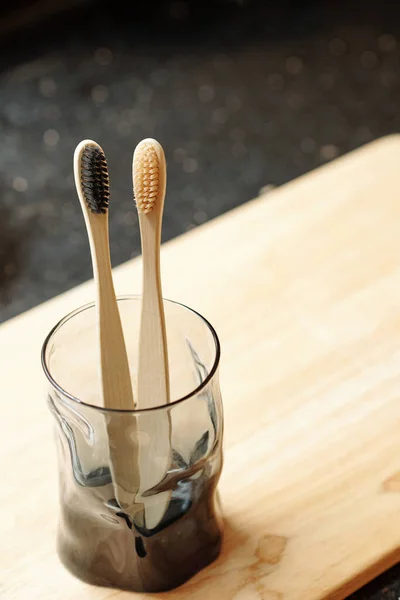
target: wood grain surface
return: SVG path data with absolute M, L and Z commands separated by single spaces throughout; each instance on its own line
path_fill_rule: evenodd
M 161 598 L 237 600 L 296 600 L 341 599 L 399 559 L 400 523 L 400 260 L 400 138 L 393 135 L 338 160 L 165 245 L 162 251 L 164 295 L 191 305 L 210 319 L 219 333 L 223 348 L 221 374 L 226 421 L 225 468 L 220 486 L 225 516 L 225 544 L 220 559 L 178 590 L 165 594 Z M 69 310 L 93 298 L 93 283 L 88 283 L 4 324 L 0 329 L 0 367 L 2 504 L 0 514 L 0 597 L 9 600 L 110 600 L 127 600 L 132 594 L 87 586 L 71 576 L 60 564 L 54 550 L 57 513 L 57 482 L 51 418 L 47 413 L 39 356 L 42 340 L 51 326 Z M 135 261 L 115 269 L 118 293 L 134 293 L 140 289 L 140 262 Z

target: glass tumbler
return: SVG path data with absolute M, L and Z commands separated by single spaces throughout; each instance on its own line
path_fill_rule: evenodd
M 58 553 L 63 564 L 80 579 L 93 584 L 145 592 L 158 592 L 174 588 L 187 580 L 217 557 L 221 548 L 222 525 L 217 486 L 222 466 L 223 415 L 218 373 L 220 350 L 218 338 L 213 328 L 201 315 L 179 303 L 164 300 L 169 361 L 171 403 L 155 407 L 133 411 L 105 409 L 101 405 L 101 389 L 97 324 L 94 304 L 84 305 L 63 318 L 48 335 L 42 348 L 42 362 L 47 381 L 47 402 L 54 417 L 59 469 L 60 513 L 57 540 Z M 131 296 L 118 298 L 134 393 L 137 387 L 138 346 L 140 322 L 141 298 Z

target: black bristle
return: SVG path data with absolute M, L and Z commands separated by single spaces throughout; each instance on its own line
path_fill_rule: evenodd
M 88 207 L 93 213 L 102 214 L 106 213 L 108 209 L 110 193 L 109 190 L 109 180 L 107 163 L 106 158 L 102 150 L 94 146 L 86 146 L 83 151 L 81 157 L 81 184 L 84 197 Z

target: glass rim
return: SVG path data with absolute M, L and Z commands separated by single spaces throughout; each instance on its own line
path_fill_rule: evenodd
M 175 305 L 184 308 L 201 319 L 211 333 L 215 346 L 215 354 L 212 367 L 206 378 L 193 390 L 184 396 L 168 403 L 157 406 L 139 409 L 118 409 L 99 406 L 83 401 L 67 391 L 60 385 L 56 381 L 51 374 L 46 359 L 46 352 L 50 341 L 54 335 L 60 328 L 77 315 L 88 309 L 95 307 L 94 301 L 85 304 L 78 307 L 61 318 L 52 328 L 45 338 L 41 350 L 41 362 L 42 368 L 47 379 L 54 389 L 73 402 L 86 407 L 103 412 L 113 414 L 133 414 L 146 413 L 154 411 L 161 410 L 177 405 L 199 394 L 209 383 L 213 378 L 219 366 L 221 350 L 218 336 L 214 328 L 206 318 L 194 309 L 180 302 L 163 298 L 163 302 Z M 117 297 L 117 301 L 136 300 L 140 299 L 141 295 L 121 295 Z

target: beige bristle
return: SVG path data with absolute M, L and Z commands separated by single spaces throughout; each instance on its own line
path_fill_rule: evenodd
M 144 213 L 149 213 L 152 209 L 157 199 L 159 192 L 159 161 L 157 152 L 151 141 L 146 140 L 138 144 L 135 151 L 133 165 L 133 179 L 134 195 L 138 210 Z

